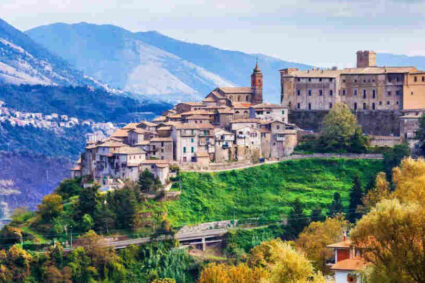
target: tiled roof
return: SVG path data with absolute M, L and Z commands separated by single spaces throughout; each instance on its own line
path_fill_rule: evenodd
M 230 122 L 231 124 L 240 123 L 261 123 L 261 120 L 257 119 L 236 119 Z
M 213 90 L 210 94 L 214 95 L 215 96 L 220 99 L 224 99 L 224 96 L 216 90 Z
M 375 66 L 377 67 L 353 68 L 348 68 L 337 70 L 324 70 L 318 69 L 303 71 L 291 71 L 287 76 L 303 77 L 312 78 L 335 78 L 341 75 L 374 74 L 397 73 L 402 73 L 417 72 L 417 69 L 414 67 L 383 67 Z
M 162 116 L 159 116 L 155 118 L 152 120 L 155 122 L 162 122 L 166 120 L 166 117 Z
M 169 161 L 167 160 L 151 159 L 147 159 L 149 160 L 144 160 L 139 163 L 143 164 L 169 164 Z
M 81 166 L 80 165 L 76 165 L 74 168 L 73 167 L 71 171 L 80 171 L 81 170 Z
M 252 106 L 252 104 L 250 103 L 244 103 L 238 102 L 234 102 L 233 105 L 234 108 L 248 108 Z
M 142 121 L 138 124 L 143 124 L 147 126 L 153 127 L 157 126 L 157 124 L 147 121 Z
M 179 104 L 184 104 L 192 106 L 201 106 L 204 104 L 201 102 L 183 102 Z
M 205 102 L 214 102 L 217 100 L 212 97 L 213 96 L 208 96 L 202 101 Z
M 331 270 L 336 270 L 355 271 L 359 271 L 365 269 L 365 268 L 367 265 L 367 264 L 364 259 L 363 259 L 359 257 L 355 257 L 357 258 L 352 258 L 343 260 L 336 263 L 331 267 Z
M 122 129 L 131 130 L 131 129 L 135 129 L 137 127 L 138 123 L 129 123 L 122 128 Z
M 181 113 L 181 116 L 196 115 L 210 115 L 211 113 L 205 110 L 192 110 L 194 111 L 189 111 Z
M 222 109 L 217 109 L 217 112 L 220 114 L 233 114 L 234 112 L 234 110 L 230 108 L 226 108 Z
M 137 129 L 130 130 L 130 132 L 134 132 L 138 134 L 142 134 L 149 133 L 151 132 L 141 128 L 135 128 Z
M 118 129 L 110 136 L 114 137 L 118 137 L 123 138 L 128 137 L 128 130 L 122 129 Z
M 194 119 L 198 119 L 209 120 L 209 117 L 207 117 L 204 115 L 194 114 L 196 115 L 191 115 L 186 118 L 187 119 L 191 120 Z
M 124 146 L 117 149 L 114 153 L 115 154 L 142 154 L 144 152 L 141 148 L 137 147 Z
M 251 94 L 252 92 L 252 91 L 251 87 L 220 87 L 219 90 L 226 94 Z
M 167 131 L 171 130 L 171 127 L 169 126 L 164 126 L 160 127 L 156 130 L 159 131 Z
M 175 129 L 212 129 L 214 128 L 211 124 L 207 123 L 191 124 L 193 123 L 180 123 L 173 126 L 177 128 Z
M 153 138 L 149 141 L 154 142 L 171 142 L 173 141 L 171 137 L 156 137 L 158 138 Z
M 199 151 L 201 152 L 197 152 L 196 155 L 198 157 L 209 157 L 209 154 L 208 153 L 204 151 Z
M 122 147 L 126 145 L 121 142 L 110 140 L 108 140 L 103 143 L 99 144 L 98 147 Z
M 352 241 L 349 239 L 345 239 L 347 240 L 339 242 L 332 244 L 331 244 L 326 247 L 331 248 L 350 248 L 352 244 Z

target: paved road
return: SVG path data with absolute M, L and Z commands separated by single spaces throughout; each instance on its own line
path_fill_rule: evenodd
M 254 167 L 261 166 L 265 164 L 273 164 L 278 163 L 283 161 L 303 159 L 320 158 L 334 158 L 357 159 L 372 159 L 379 160 L 383 159 L 382 154 L 328 154 L 319 154 L 297 155 L 293 155 L 286 157 L 280 159 L 276 161 L 267 161 L 263 163 L 259 163 L 255 164 L 245 165 L 238 167 L 218 169 L 207 169 L 209 170 L 201 169 L 195 170 L 191 169 L 187 170 L 182 169 L 182 171 L 189 172 L 199 172 L 203 173 L 203 172 L 207 173 L 212 172 L 222 172 L 236 170 L 240 170 Z

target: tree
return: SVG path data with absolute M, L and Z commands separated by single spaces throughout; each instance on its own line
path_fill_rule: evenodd
M 42 221 L 49 223 L 53 218 L 58 217 L 61 213 L 63 209 L 62 201 L 62 197 L 60 195 L 53 193 L 54 194 L 47 195 L 44 197 L 40 205 L 38 205 L 38 211 L 41 217 Z
M 344 207 L 343 207 L 340 194 L 337 192 L 335 192 L 333 198 L 333 200 L 329 208 L 328 216 L 333 217 L 334 217 L 338 214 L 343 213 L 344 209 Z
M 419 125 L 418 129 L 415 134 L 416 134 L 416 137 L 414 138 L 418 139 L 419 148 L 422 156 L 425 156 L 425 114 L 422 114 L 421 118 L 419 120 Z
M 329 112 L 324 118 L 322 122 L 319 140 L 320 146 L 326 151 L 345 151 L 350 149 L 352 141 L 352 138 L 356 133 L 361 135 L 361 131 L 358 126 L 356 116 L 352 114 L 349 108 L 346 104 L 341 103 L 337 103 Z
M 399 167 L 394 168 L 393 173 L 393 182 L 395 186 L 395 190 L 393 196 L 397 198 L 402 202 L 416 202 L 420 204 L 425 204 L 425 160 L 421 158 L 417 160 L 410 158 L 404 158 Z
M 367 152 L 367 147 L 369 144 L 369 139 L 365 136 L 362 133 L 362 131 L 360 127 L 355 128 L 355 132 L 351 139 L 351 143 L 350 146 L 349 151 L 355 153 L 363 153 Z
M 97 205 L 99 201 L 100 197 L 98 190 L 100 188 L 96 185 L 93 185 L 88 187 L 81 191 L 79 198 L 77 209 L 77 213 L 78 219 L 82 218 L 84 214 L 88 214 L 93 217 L 93 214 Z
M 325 278 L 320 274 L 315 273 L 312 265 L 309 260 L 287 243 L 282 242 L 280 239 L 277 239 L 264 242 L 260 245 L 255 247 L 252 249 L 248 258 L 248 265 L 252 268 L 256 267 L 267 269 L 270 273 L 268 282 L 285 282 L 290 283 L 325 282 Z
M 347 217 L 350 222 L 353 223 L 358 219 L 359 219 L 361 215 L 359 211 L 357 210 L 358 206 L 362 204 L 362 200 L 363 194 L 362 185 L 360 176 L 356 174 L 354 177 L 353 181 L 353 185 L 350 191 L 350 195 L 348 217 Z
M 322 209 L 320 208 L 314 208 L 311 213 L 310 220 L 312 222 L 316 222 L 320 221 L 318 222 L 325 220 L 325 216 L 322 213 Z
M 125 186 L 123 189 L 115 191 L 112 197 L 112 202 L 111 200 L 110 206 L 116 218 L 116 223 L 118 228 L 125 229 L 132 229 L 135 227 L 136 209 L 136 205 L 137 203 L 135 193 L 133 189 L 129 187 Z
M 55 192 L 60 195 L 65 199 L 68 199 L 69 197 L 79 195 L 83 189 L 80 184 L 81 180 L 80 178 L 76 179 L 67 179 L 61 182 L 59 186 L 56 188 Z
M 305 252 L 308 259 L 312 261 L 314 267 L 320 270 L 324 273 L 330 273 L 329 267 L 325 262 L 333 257 L 333 251 L 326 246 L 335 242 L 341 241 L 345 232 L 349 226 L 347 221 L 341 216 L 335 218 L 328 218 L 323 222 L 311 222 L 300 234 L 298 240 L 296 240 L 296 246 Z
M 138 183 L 139 187 L 142 192 L 145 192 L 158 189 L 159 188 L 161 184 L 158 178 L 155 178 L 155 177 L 151 171 L 150 173 L 150 171 L 146 169 L 140 174 Z
M 411 155 L 411 151 L 410 148 L 407 143 L 402 143 L 404 144 L 397 145 L 383 153 L 383 157 L 384 171 L 391 182 L 392 178 L 392 172 L 393 168 L 399 166 L 402 159 Z
M 235 282 L 254 283 L 260 282 L 262 278 L 268 278 L 268 273 L 265 269 L 254 267 L 256 268 L 250 268 L 246 265 L 242 264 L 235 266 L 231 265 L 223 264 L 210 263 L 203 269 L 199 279 L 199 283 L 231 283 Z
M 376 205 L 368 214 L 362 217 L 357 223 L 356 227 L 351 231 L 350 235 L 355 245 L 364 251 L 362 254 L 365 259 L 374 264 L 374 276 L 385 277 L 373 282 L 425 282 L 425 250 L 424 246 L 425 232 L 424 226 L 425 220 L 425 211 L 424 207 L 415 202 L 407 203 L 402 203 L 397 199 L 391 199 L 389 200 L 384 200 Z
M 296 198 L 292 205 L 292 209 L 290 213 L 289 214 L 288 220 L 287 227 L 288 236 L 291 238 L 296 238 L 300 232 L 304 229 L 304 227 L 308 225 L 308 220 L 309 220 L 306 214 L 304 213 L 302 204 L 299 199 L 300 198 Z
M 388 181 L 384 172 L 380 172 L 377 176 L 375 181 L 376 185 L 374 185 L 375 187 L 367 192 L 365 196 L 361 199 L 363 204 L 361 208 L 364 211 L 369 211 L 378 203 L 384 199 L 388 199 L 390 196 L 390 185 Z

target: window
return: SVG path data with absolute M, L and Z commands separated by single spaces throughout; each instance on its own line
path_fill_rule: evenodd
M 164 147 L 164 142 L 161 142 L 161 147 Z
M 283 114 L 281 115 L 285 114 L 285 112 L 283 109 L 281 113 Z
M 422 82 L 425 82 L 425 77 L 423 75 L 422 78 Z
M 344 88 L 342 91 L 342 95 L 346 95 L 346 90 Z
M 297 103 L 297 108 L 300 109 L 300 103 Z
M 311 103 L 309 103 L 308 106 L 309 110 L 311 110 Z
M 205 130 L 203 132 L 205 137 L 208 133 L 208 132 L 209 131 Z
M 322 96 L 322 90 L 319 90 L 319 96 Z
M 363 80 L 363 83 L 366 83 L 366 80 Z
M 391 91 L 388 91 L 387 94 L 389 96 L 391 96 L 392 92 L 391 94 Z
M 414 82 L 417 82 L 417 76 L 414 77 Z
M 311 82 L 311 78 L 309 78 L 308 81 Z
M 357 89 L 354 89 L 354 96 L 357 96 Z
M 396 91 L 396 96 L 400 96 L 401 95 L 401 91 L 399 90 Z
M 367 95 L 367 90 L 365 89 L 363 89 L 363 98 L 365 99 Z
M 374 88 L 372 91 L 372 95 L 375 100 L 376 97 L 376 91 Z
M 322 82 L 322 78 L 319 78 L 319 82 Z
M 399 105 L 399 101 L 397 101 L 396 104 Z
M 357 110 L 357 103 L 354 103 L 354 110 Z
M 191 138 L 191 143 L 194 143 L 194 138 Z
M 297 90 L 297 96 L 300 96 L 300 90 Z
M 357 83 L 357 79 L 355 79 L 354 82 Z
M 346 81 L 345 79 L 342 80 L 344 84 Z
M 379 105 L 382 105 L 382 101 L 379 101 Z
M 162 154 L 164 151 L 164 149 L 161 149 Z
M 390 105 L 390 101 L 387 101 L 387 105 Z
M 363 109 L 366 110 L 366 103 L 363 103 Z
M 280 126 L 278 125 L 276 125 L 276 129 L 279 130 L 280 128 Z
M 191 147 L 191 153 L 194 153 L 194 147 Z
M 186 153 L 186 147 L 183 147 L 183 153 Z
M 192 128 L 191 133 L 193 136 L 194 134 L 194 130 Z
M 333 96 L 333 90 L 330 90 L 329 92 L 330 96 Z
M 311 96 L 311 89 L 308 90 L 308 95 Z
M 300 78 L 297 78 L 297 81 L 300 82 Z
M 372 108 L 374 111 L 376 107 L 375 104 L 376 103 L 372 103 Z
M 332 103 L 329 103 L 329 109 L 332 109 Z
M 329 78 L 329 82 L 332 82 L 333 79 L 331 78 Z

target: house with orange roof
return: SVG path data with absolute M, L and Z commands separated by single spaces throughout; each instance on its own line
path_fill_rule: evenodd
M 345 237 L 343 241 L 328 245 L 327 247 L 334 250 L 334 261 L 330 269 L 335 272 L 335 283 L 362 283 L 361 272 L 367 267 L 367 263 L 361 256 L 361 251 L 354 246 L 351 240 Z

